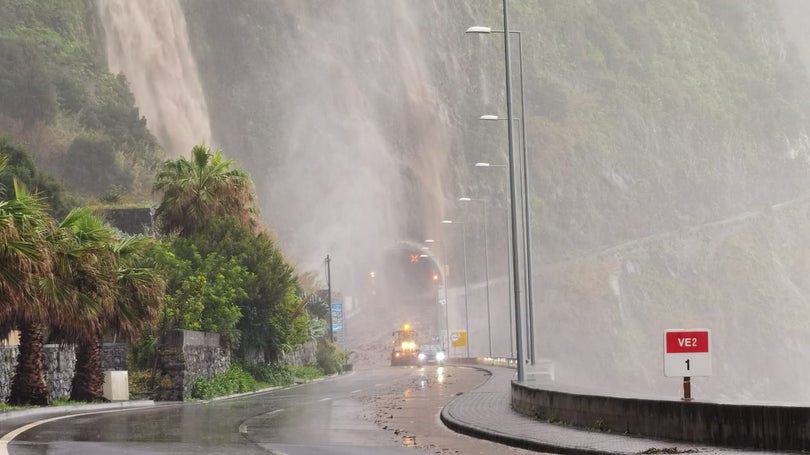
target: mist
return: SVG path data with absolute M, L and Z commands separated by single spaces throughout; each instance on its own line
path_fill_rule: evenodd
M 810 373 L 810 238 L 810 169 L 808 53 L 801 26 L 810 15 L 802 2 L 783 0 L 724 9 L 714 4 L 666 9 L 663 2 L 512 2 L 514 27 L 522 32 L 529 159 L 536 356 L 554 362 L 558 384 L 612 394 L 680 396 L 678 380 L 663 377 L 662 334 L 668 328 L 712 329 L 714 376 L 693 379 L 693 393 L 701 399 L 810 402 L 810 386 L 795 380 Z M 300 271 L 321 271 L 327 253 L 331 259 L 333 287 L 356 315 L 354 335 L 383 348 L 389 334 L 404 319 L 418 319 L 435 333 L 444 325 L 470 332 L 470 356 L 512 356 L 513 319 L 509 285 L 505 174 L 472 167 L 476 161 L 506 162 L 505 125 L 478 123 L 480 114 L 505 114 L 502 36 L 465 36 L 469 25 L 501 26 L 499 2 L 427 1 L 277 1 L 237 6 L 225 2 L 200 0 L 181 3 L 187 31 L 171 18 L 172 32 L 153 39 L 197 63 L 200 89 L 180 95 L 206 118 L 188 128 L 178 123 L 180 115 L 160 117 L 164 96 L 195 85 L 184 78 L 191 70 L 171 69 L 158 59 L 153 69 L 141 62 L 150 55 L 128 51 L 151 42 L 149 29 L 168 30 L 157 21 L 179 13 L 174 2 L 157 2 L 143 21 L 127 19 L 141 15 L 100 2 L 109 43 L 110 65 L 130 78 L 139 106 L 164 146 L 178 156 L 208 136 L 249 172 L 256 183 L 263 218 L 276 233 L 279 245 Z M 409 256 L 426 250 L 447 279 L 447 308 L 425 301 L 403 303 L 420 276 L 410 264 Z M 386 291 L 381 286 L 384 270 L 399 270 L 408 279 Z M 481 207 L 460 205 L 459 195 L 487 199 L 488 218 L 483 220 Z M 447 227 L 440 223 L 446 217 L 465 223 Z M 427 251 L 424 239 L 438 240 Z
M 148 0 L 135 2 L 124 0 L 99 0 L 98 5 L 104 31 L 109 68 L 112 73 L 126 75 L 142 115 L 147 118 L 150 130 L 157 138 L 169 157 L 174 158 L 187 155 L 193 146 L 205 142 L 211 143 L 211 135 L 207 105 L 194 59 L 190 52 L 185 19 L 178 0 Z

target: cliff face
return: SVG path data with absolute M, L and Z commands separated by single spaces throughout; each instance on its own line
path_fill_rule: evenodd
M 561 377 L 587 385 L 665 393 L 678 385 L 661 377 L 660 334 L 666 327 L 705 326 L 715 331 L 717 375 L 705 384 L 714 396 L 792 399 L 808 391 L 786 379 L 796 375 L 810 337 L 803 325 L 807 288 L 803 273 L 807 248 L 803 196 L 808 189 L 810 86 L 790 21 L 801 16 L 800 3 L 781 1 L 599 1 L 535 2 L 511 1 L 512 25 L 520 33 L 525 91 L 525 120 L 530 167 L 538 352 L 559 362 Z M 463 217 L 478 224 L 478 212 L 466 211 L 454 201 L 463 193 L 490 198 L 490 264 L 506 264 L 503 176 L 472 168 L 475 161 L 506 162 L 505 125 L 476 121 L 481 114 L 504 114 L 502 35 L 473 36 L 462 33 L 471 24 L 501 28 L 500 2 L 426 1 L 370 1 L 225 3 L 201 0 L 183 3 L 211 112 L 214 140 L 250 170 L 259 187 L 265 218 L 276 228 L 283 247 L 306 266 L 329 250 L 353 258 L 368 257 L 402 237 L 418 241 L 436 235 L 440 217 Z M 468 230 L 469 257 L 481 257 L 480 230 Z M 471 295 L 471 320 L 482 322 L 483 297 Z M 482 261 L 471 261 L 469 273 L 473 283 L 484 279 Z M 766 380 L 751 364 L 767 365 Z M 502 278 L 506 268 L 492 268 L 491 275 Z M 522 95 L 516 79 L 515 103 Z

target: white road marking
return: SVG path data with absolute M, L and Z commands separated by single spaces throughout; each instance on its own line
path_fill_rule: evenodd
M 245 421 L 238 426 L 238 432 L 241 434 L 247 434 L 248 432 L 248 428 L 247 421 L 252 419 L 252 418 Z M 285 409 L 281 408 L 283 409 L 277 409 L 266 413 L 261 415 L 262 416 L 270 416 L 284 411 Z M 1 453 L 0 453 L 0 455 L 5 455 Z
M 362 390 L 363 389 L 359 389 L 351 391 L 351 394 L 355 394 L 361 392 Z
M 18 428 L 0 437 L 0 455 L 9 455 L 7 447 L 12 440 L 21 434 L 37 426 L 52 422 L 75 417 L 124 411 L 134 409 L 132 408 L 127 408 L 123 409 L 119 409 L 73 414 L 55 417 L 34 422 Z

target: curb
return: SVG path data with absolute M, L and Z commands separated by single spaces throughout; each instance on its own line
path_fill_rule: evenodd
M 31 417 L 53 414 L 62 414 L 66 415 L 75 413 L 102 410 L 107 410 L 125 408 L 139 408 L 155 406 L 154 400 L 137 400 L 135 401 L 125 401 L 106 403 L 87 404 L 81 405 L 51 406 L 9 411 L 0 412 L 0 422 L 11 419 Z
M 454 416 L 452 410 L 453 405 L 458 401 L 464 398 L 464 395 L 474 391 L 482 387 L 495 377 L 494 373 L 485 365 L 454 364 L 454 366 L 464 366 L 489 372 L 490 376 L 481 384 L 475 388 L 456 397 L 443 407 L 440 413 L 440 419 L 445 426 L 454 431 L 465 435 L 498 443 L 513 447 L 540 452 L 548 452 L 566 455 L 612 455 L 616 453 L 612 451 L 604 451 L 588 448 L 580 448 L 569 446 L 553 444 L 516 436 L 468 423 Z
M 281 389 L 288 388 L 314 383 L 341 376 L 338 372 L 334 374 L 325 376 L 309 380 L 303 380 L 299 379 L 288 385 L 274 386 L 253 391 L 217 397 L 205 400 L 190 400 L 176 403 L 209 403 L 211 402 L 237 398 L 259 394 Z

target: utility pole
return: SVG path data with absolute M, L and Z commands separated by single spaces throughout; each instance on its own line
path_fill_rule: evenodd
M 325 259 L 327 276 L 327 301 L 329 318 L 328 323 L 328 330 L 329 338 L 330 342 L 334 342 L 333 325 L 332 309 L 331 305 L 332 303 L 331 282 L 330 258 L 328 254 Z

